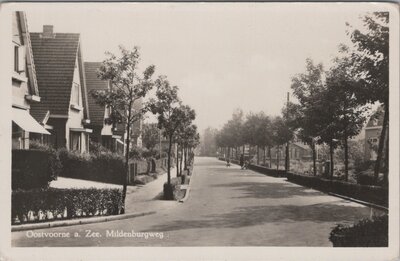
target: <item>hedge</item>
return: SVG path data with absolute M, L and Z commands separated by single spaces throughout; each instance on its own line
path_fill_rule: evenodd
M 52 180 L 55 180 L 61 171 L 62 165 L 56 152 L 52 150 L 38 150 L 12 150 L 12 189 L 24 189 L 47 188 Z
M 305 186 L 310 187 L 326 192 L 331 192 L 342 195 L 368 202 L 387 207 L 388 205 L 388 192 L 387 188 L 376 186 L 363 185 L 341 181 L 325 179 L 320 177 L 300 175 L 288 172 L 287 175 L 287 179 L 291 182 L 299 184 Z
M 19 224 L 29 222 L 37 222 L 58 219 L 69 219 L 79 217 L 90 216 L 113 215 L 119 214 L 122 206 L 121 190 L 117 189 L 97 189 L 93 188 L 85 189 L 58 189 L 50 188 L 48 189 L 42 189 L 25 191 L 23 190 L 17 190 L 12 192 L 12 224 Z
M 114 153 L 84 154 L 78 152 L 61 149 L 59 152 L 59 157 L 63 167 L 59 176 L 65 177 L 96 181 L 117 184 L 122 184 L 125 177 L 124 158 L 119 155 Z
M 278 170 L 274 169 L 272 169 L 262 166 L 257 165 L 249 164 L 248 168 L 252 170 L 256 171 L 269 176 L 280 177 L 286 177 L 286 171 L 283 169 Z M 234 159 L 230 159 L 230 163 L 239 165 L 240 163 L 238 160 Z M 218 158 L 219 160 L 227 162 L 225 158 Z
M 272 169 L 262 166 L 250 164 L 248 167 L 250 169 L 261 173 L 269 176 L 280 177 L 286 177 L 286 171 L 283 169 L 275 170 L 277 169 Z
M 375 217 L 372 219 L 362 219 L 352 226 L 345 226 L 341 224 L 337 225 L 330 233 L 330 240 L 333 244 L 334 247 L 388 247 L 388 215 L 382 215 L 384 216 Z

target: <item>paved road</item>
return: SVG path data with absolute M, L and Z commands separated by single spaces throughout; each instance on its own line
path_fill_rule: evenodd
M 71 237 L 67 238 L 27 238 L 27 231 L 12 233 L 12 246 L 332 246 L 328 238 L 332 227 L 337 223 L 352 222 L 361 218 L 370 216 L 373 210 L 368 207 L 353 203 L 287 182 L 284 178 L 276 178 L 265 176 L 249 170 L 241 170 L 236 166 L 227 168 L 224 163 L 213 158 L 196 158 L 195 171 L 191 184 L 192 187 L 189 200 L 182 204 L 169 202 L 155 214 L 132 219 L 86 225 L 48 229 L 35 230 L 34 233 L 69 232 Z M 159 232 L 158 238 L 144 238 L 137 234 L 133 237 L 111 237 L 112 232 L 132 232 Z M 85 237 L 88 230 L 98 233 L 102 237 Z M 74 233 L 79 233 L 79 238 L 73 237 Z

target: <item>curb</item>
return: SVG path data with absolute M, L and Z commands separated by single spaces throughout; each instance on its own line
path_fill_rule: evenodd
M 56 221 L 44 223 L 29 224 L 23 225 L 17 225 L 11 226 L 11 231 L 13 232 L 29 230 L 49 228 L 58 227 L 70 226 L 77 225 L 88 224 L 120 220 L 138 217 L 154 214 L 157 212 L 152 211 L 150 212 L 136 213 L 132 213 L 120 215 L 109 216 L 101 217 L 85 218 L 69 220 L 61 221 Z
M 189 197 L 191 187 L 190 184 L 192 182 L 193 182 L 194 175 L 194 171 L 193 171 L 190 179 L 190 183 L 189 183 L 186 190 L 185 197 L 179 200 L 178 202 L 181 203 L 185 203 L 185 202 Z
M 364 205 L 366 206 L 375 208 L 386 211 L 388 212 L 389 210 L 388 208 L 380 205 L 378 205 L 371 203 L 360 200 L 353 198 L 349 197 L 334 193 L 330 192 L 328 192 L 328 194 L 333 196 L 341 198 L 347 200 Z

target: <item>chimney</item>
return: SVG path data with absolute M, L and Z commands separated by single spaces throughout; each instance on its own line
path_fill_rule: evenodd
M 53 25 L 43 25 L 43 32 L 42 37 L 45 38 L 54 38 L 55 35 L 53 33 Z

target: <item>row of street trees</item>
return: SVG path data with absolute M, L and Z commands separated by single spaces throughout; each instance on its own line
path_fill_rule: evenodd
M 316 173 L 316 144 L 329 144 L 330 163 L 330 172 L 332 178 L 334 168 L 333 161 L 334 150 L 339 146 L 344 149 L 345 180 L 348 180 L 349 166 L 348 140 L 359 134 L 366 119 L 366 111 L 369 105 L 377 102 L 383 105 L 384 111 L 384 119 L 379 143 L 378 156 L 375 164 L 374 173 L 375 182 L 377 182 L 383 156 L 385 155 L 385 166 L 387 166 L 388 157 L 388 139 L 387 135 L 389 106 L 388 101 L 388 60 L 389 32 L 388 25 L 389 17 L 386 11 L 366 15 L 363 19 L 364 26 L 362 30 L 354 29 L 348 24 L 348 33 L 354 46 L 348 47 L 341 44 L 338 57 L 333 60 L 333 64 L 328 70 L 324 70 L 322 64 L 314 64 L 311 59 L 306 59 L 306 71 L 292 78 L 291 89 L 298 102 L 294 103 L 289 102 L 283 107 L 281 116 L 275 117 L 268 116 L 263 113 L 251 113 L 244 119 L 243 112 L 239 110 L 234 113 L 231 119 L 225 124 L 216 137 L 216 142 L 219 147 L 227 147 L 230 155 L 230 149 L 247 144 L 259 148 L 270 148 L 276 146 L 278 150 L 286 144 L 285 170 L 289 170 L 289 142 L 296 138 L 310 145 L 312 152 L 314 176 Z M 383 179 L 387 182 L 387 167 Z M 383 150 L 385 142 L 386 146 L 385 154 Z
M 389 76 L 388 72 L 389 32 L 388 24 L 389 15 L 386 11 L 366 15 L 363 19 L 364 26 L 362 30 L 354 29 L 349 25 L 348 33 L 354 46 L 347 46 L 341 45 L 339 49 L 339 55 L 333 60 L 333 64 L 328 70 L 324 70 L 322 64 L 314 64 L 312 60 L 307 60 L 306 72 L 293 77 L 291 86 L 294 96 L 299 100 L 296 119 L 294 123 L 302 140 L 313 146 L 317 143 L 324 143 L 330 145 L 331 175 L 333 172 L 333 152 L 339 146 L 343 147 L 344 153 L 345 179 L 347 180 L 349 171 L 348 140 L 359 134 L 366 119 L 366 111 L 369 105 L 377 102 L 383 105 L 384 111 L 384 119 L 379 143 L 378 156 L 375 164 L 374 173 L 375 182 L 377 182 L 383 156 L 384 141 L 387 141 L 388 115 L 389 111 L 388 102 Z M 387 183 L 387 169 L 384 179 Z M 388 154 L 385 158 L 387 164 Z M 313 158 L 315 163 L 315 154 Z
M 125 125 L 126 143 L 125 148 L 125 176 L 123 184 L 122 196 L 123 214 L 125 211 L 125 202 L 129 170 L 129 157 L 131 149 L 131 132 L 133 124 L 144 117 L 147 112 L 151 112 L 157 115 L 158 119 L 158 127 L 169 141 L 168 156 L 168 184 L 170 184 L 170 175 L 172 144 L 177 141 L 177 133 L 190 126 L 195 118 L 195 111 L 185 104 L 184 106 L 178 96 L 178 86 L 170 86 L 166 76 L 159 76 L 155 81 L 153 77 L 155 70 L 155 65 L 147 66 L 141 73 L 138 67 L 140 62 L 140 55 L 138 47 L 134 47 L 131 51 L 121 46 L 119 47 L 120 53 L 118 56 L 110 52 L 106 52 L 106 58 L 98 70 L 98 77 L 110 83 L 111 88 L 104 90 L 96 90 L 91 92 L 97 103 L 111 109 L 111 114 L 108 122 L 114 124 L 123 122 Z M 139 108 L 135 108 L 134 103 L 139 100 L 145 98 L 154 87 L 156 87 L 156 97 L 150 99 Z

